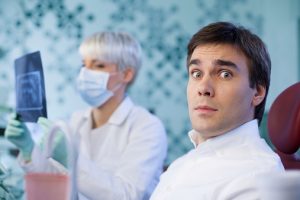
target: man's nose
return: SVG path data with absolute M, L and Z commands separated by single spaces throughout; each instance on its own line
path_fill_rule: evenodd
M 205 76 L 199 81 L 198 86 L 198 95 L 200 96 L 204 96 L 213 97 L 214 95 L 214 85 L 213 81 L 209 75 L 207 76 Z

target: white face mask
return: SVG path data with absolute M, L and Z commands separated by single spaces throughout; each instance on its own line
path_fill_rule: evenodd
M 117 90 L 121 85 L 121 84 L 118 85 L 111 91 L 107 89 L 107 86 L 110 74 L 106 72 L 96 71 L 90 70 L 84 67 L 81 70 L 77 79 L 77 88 L 81 96 L 87 103 L 93 107 L 98 107 L 102 105 L 106 102 L 114 95 L 113 91 Z

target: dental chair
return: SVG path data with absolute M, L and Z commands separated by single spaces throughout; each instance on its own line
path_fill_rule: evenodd
M 296 153 L 299 149 L 300 145 L 300 81 L 284 90 L 275 100 L 272 105 L 269 112 L 267 124 L 269 137 L 271 141 L 274 146 L 276 151 L 280 157 L 285 168 L 286 169 L 300 169 L 300 152 Z

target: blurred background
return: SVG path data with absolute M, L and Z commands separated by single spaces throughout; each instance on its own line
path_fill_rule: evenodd
M 244 26 L 260 36 L 267 45 L 272 61 L 272 67 L 271 86 L 267 102 L 266 112 L 261 128 L 263 137 L 266 132 L 266 122 L 267 113 L 276 96 L 286 88 L 300 80 L 300 1 L 296 0 L 167 0 L 47 0 L 40 1 L 36 0 L 0 0 L 0 127 L 5 129 L 7 115 L 14 110 L 15 96 L 14 60 L 24 54 L 36 51 L 41 51 L 44 70 L 48 116 L 52 120 L 66 118 L 75 110 L 87 107 L 76 92 L 74 81 L 81 66 L 81 61 L 77 49 L 82 40 L 87 36 L 97 31 L 111 30 L 129 32 L 141 42 L 144 53 L 144 59 L 143 66 L 135 83 L 130 89 L 129 93 L 135 102 L 145 107 L 158 116 L 164 123 L 168 134 L 169 150 L 166 165 L 192 148 L 187 133 L 191 128 L 188 116 L 186 96 L 187 73 L 185 63 L 187 42 L 196 31 L 211 22 L 218 21 L 229 21 Z

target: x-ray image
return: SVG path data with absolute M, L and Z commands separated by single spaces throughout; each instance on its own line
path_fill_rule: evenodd
M 46 101 L 45 94 L 44 79 L 43 72 L 42 63 L 40 55 L 40 52 L 35 52 L 23 56 L 15 60 L 15 67 L 16 89 L 16 112 L 20 115 L 20 119 L 25 122 L 36 122 L 39 116 L 43 117 L 47 117 Z
M 41 82 L 40 77 L 40 72 L 38 71 L 33 71 L 35 72 L 30 72 L 26 74 L 18 76 L 17 84 L 17 89 L 21 88 L 23 89 L 17 91 L 17 93 L 18 109 L 23 111 L 26 110 L 38 109 L 42 109 L 42 89 L 40 84 L 39 83 Z

